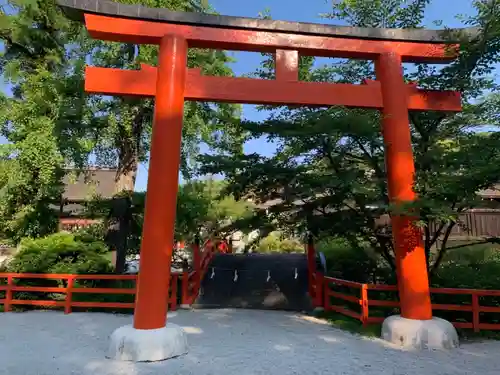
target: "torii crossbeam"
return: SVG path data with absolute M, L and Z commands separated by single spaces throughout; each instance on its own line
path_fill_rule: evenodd
M 456 57 L 457 45 L 449 39 L 474 36 L 476 29 L 436 31 L 417 29 L 408 30 L 356 28 L 176 12 L 133 5 L 126 5 L 104 0 L 58 0 L 69 17 L 84 22 L 91 36 L 103 40 L 139 44 L 155 44 L 160 46 L 158 67 L 144 66 L 135 71 L 87 66 L 85 90 L 95 94 L 143 96 L 156 98 L 146 205 L 135 313 L 134 326 L 115 332 L 112 341 L 112 357 L 136 360 L 158 360 L 185 353 L 185 339 L 179 331 L 166 324 L 166 301 L 173 241 L 184 101 L 189 100 L 278 105 L 329 106 L 335 105 L 378 109 L 383 113 L 382 130 L 385 146 L 389 194 L 392 203 L 414 201 L 414 165 L 408 116 L 408 111 L 461 111 L 460 93 L 424 90 L 412 83 L 405 83 L 402 72 L 402 62 L 447 63 Z M 393 216 L 392 221 L 402 318 L 427 326 L 432 320 L 432 315 L 425 255 L 420 232 L 409 217 Z M 201 48 L 274 53 L 276 63 L 274 80 L 208 76 L 201 74 L 200 70 L 187 68 L 187 48 Z M 303 82 L 298 79 L 298 64 L 300 55 L 365 59 L 375 61 L 377 80 L 359 85 Z M 389 322 L 389 339 L 399 340 L 400 329 Z M 424 336 L 414 328 L 408 340 Z M 154 347 L 153 354 L 143 348 Z M 144 344 L 153 337 L 154 344 Z

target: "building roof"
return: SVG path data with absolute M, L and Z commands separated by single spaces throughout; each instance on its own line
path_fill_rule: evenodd
M 87 200 L 95 196 L 99 196 L 102 198 L 110 198 L 114 195 L 115 183 L 116 169 L 107 169 L 91 168 L 84 171 L 80 171 L 72 169 L 68 169 L 63 181 L 65 185 L 65 189 L 63 195 L 63 199 L 75 202 Z M 76 179 L 74 178 L 76 174 Z
M 282 21 L 262 19 L 215 15 L 191 12 L 176 12 L 163 8 L 150 8 L 140 5 L 122 4 L 107 0 L 56 0 L 69 18 L 83 22 L 85 13 L 107 16 L 197 26 L 278 32 L 282 33 L 323 36 L 332 36 L 363 39 L 405 41 L 435 43 L 458 42 L 464 38 L 473 38 L 478 35 L 478 28 L 449 29 L 443 30 L 368 28 Z
M 497 184 L 492 187 L 488 189 L 483 190 L 479 192 L 478 193 L 479 196 L 484 199 L 500 199 L 500 184 Z
M 484 199 L 500 199 L 500 183 L 488 189 L 482 190 L 477 193 L 478 196 Z M 272 207 L 277 206 L 285 202 L 284 200 L 279 198 L 275 198 L 259 204 L 257 206 L 258 209 L 268 209 Z M 305 202 L 302 200 L 298 199 L 290 203 L 293 205 L 298 207 L 303 205 Z M 317 194 L 315 198 L 319 198 L 323 196 L 322 194 Z

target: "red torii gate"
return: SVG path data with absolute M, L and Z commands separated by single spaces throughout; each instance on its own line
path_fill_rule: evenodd
M 165 301 L 168 290 L 177 194 L 184 100 L 263 104 L 322 106 L 336 105 L 379 109 L 383 114 L 382 130 L 385 146 L 389 193 L 392 203 L 414 201 L 414 165 L 408 116 L 408 110 L 461 111 L 460 93 L 417 89 L 416 84 L 405 84 L 402 72 L 402 62 L 446 63 L 455 58 L 457 46 L 446 44 L 440 32 L 428 30 L 398 30 L 353 28 L 173 12 L 166 10 L 119 4 L 103 0 L 58 0 L 69 16 L 84 21 L 91 36 L 98 39 L 126 43 L 159 45 L 159 67 L 143 66 L 137 71 L 92 67 L 86 69 L 85 91 L 96 94 L 156 97 L 144 226 L 141 248 L 140 270 L 134 319 L 134 329 L 143 333 L 147 330 L 156 331 L 165 328 L 167 308 Z M 393 216 L 392 221 L 402 318 L 420 321 L 431 321 L 432 315 L 426 261 L 420 232 L 409 217 Z M 275 53 L 276 80 L 205 76 L 198 69 L 187 69 L 187 48 L 202 48 Z M 298 79 L 299 54 L 303 55 L 374 60 L 377 80 L 360 85 L 303 82 Z M 186 340 L 168 338 L 155 341 L 160 354 L 150 355 L 136 347 L 145 344 L 130 331 L 120 333 L 121 340 L 134 342 L 136 349 L 114 349 L 113 357 L 136 360 L 158 360 L 181 354 L 186 349 L 164 350 L 166 340 Z

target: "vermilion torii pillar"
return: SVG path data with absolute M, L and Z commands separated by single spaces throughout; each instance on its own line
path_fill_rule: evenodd
M 441 31 L 371 29 L 355 28 L 173 12 L 167 10 L 120 4 L 104 0 L 58 0 L 68 16 L 84 22 L 91 36 L 98 39 L 117 42 L 159 45 L 159 67 L 143 66 L 137 71 L 92 67 L 86 68 L 86 92 L 98 94 L 156 97 L 146 206 L 135 314 L 133 327 L 122 327 L 113 334 L 110 355 L 114 358 L 143 361 L 160 360 L 186 352 L 186 341 L 181 329 L 166 323 L 166 304 L 173 238 L 184 100 L 242 103 L 307 106 L 341 106 L 379 109 L 383 114 L 382 129 L 385 145 L 390 200 L 397 204 L 414 200 L 414 166 L 408 115 L 408 110 L 427 111 L 461 111 L 459 93 L 422 90 L 403 81 L 402 62 L 446 63 L 454 58 L 456 46 L 445 44 Z M 421 234 L 410 217 L 396 216 L 392 220 L 397 262 L 398 285 L 401 303 L 401 317 L 390 317 L 384 323 L 383 334 L 386 339 L 407 345 L 451 346 L 456 340 L 456 333 L 450 323 L 432 317 L 427 271 Z M 276 80 L 206 76 L 196 69 L 187 69 L 187 47 L 274 53 L 276 57 Z M 301 82 L 297 79 L 299 55 L 362 59 L 375 61 L 377 80 L 360 85 Z M 461 30 L 462 35 L 472 31 Z

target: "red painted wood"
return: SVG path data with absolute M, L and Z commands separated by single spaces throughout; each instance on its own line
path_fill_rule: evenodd
M 473 323 L 472 321 L 474 332 L 479 332 L 480 330 L 480 321 L 479 308 L 480 308 L 478 295 L 474 294 L 472 296 L 472 303 Z
M 361 292 L 361 304 L 362 308 L 361 315 L 361 321 L 363 325 L 367 325 L 369 314 L 368 296 L 368 292 L 367 285 L 365 284 L 364 283 Z
M 275 56 L 275 65 L 276 81 L 298 81 L 299 77 L 299 55 L 298 51 L 294 50 L 277 50 Z
M 165 35 L 176 35 L 185 38 L 188 42 L 190 48 L 203 48 L 225 50 L 236 50 L 275 53 L 276 49 L 290 49 L 299 51 L 301 55 L 332 57 L 354 58 L 368 60 L 377 58 L 377 56 L 390 50 L 397 50 L 405 62 L 429 62 L 440 63 L 452 61 L 456 56 L 457 46 L 444 44 L 359 39 L 290 34 L 285 33 L 217 28 L 172 24 L 157 22 L 110 17 L 90 14 L 85 14 L 85 23 L 88 31 L 93 38 L 103 40 L 137 44 L 159 44 L 161 39 Z
M 74 288 L 72 289 L 72 293 L 97 294 L 127 294 L 132 295 L 136 293 L 136 288 L 93 288 L 87 287 L 89 288 Z
M 7 273 L 0 273 L 0 278 L 7 278 L 9 285 L 0 287 L 0 290 L 6 290 L 6 298 L 0 300 L 0 304 L 4 304 L 4 311 L 7 312 L 11 310 L 11 306 L 16 305 L 51 307 L 64 307 L 64 312 L 67 314 L 71 313 L 71 307 L 80 307 L 91 308 L 95 307 L 112 308 L 134 308 L 134 303 L 108 302 L 72 302 L 72 295 L 75 293 L 98 294 L 126 294 L 131 295 L 135 294 L 135 288 L 73 288 L 74 280 L 78 279 L 91 280 L 136 280 L 136 275 L 82 275 L 60 274 L 29 274 Z M 12 299 L 12 292 L 34 292 L 57 293 L 66 294 L 65 301 L 41 300 L 28 300 Z M 67 280 L 67 287 L 20 286 L 14 285 L 14 279 L 38 279 Z M 172 311 L 177 310 L 177 280 L 180 275 L 176 273 L 171 275 L 168 302 Z
M 335 311 L 350 317 L 354 317 L 365 324 L 381 324 L 385 318 L 381 317 L 370 317 L 369 313 L 365 313 L 363 299 L 363 290 L 366 290 L 367 296 L 369 290 L 384 291 L 397 291 L 397 287 L 393 285 L 371 284 L 363 284 L 355 283 L 344 280 L 325 277 L 324 287 L 325 301 L 323 305 L 326 311 Z M 499 296 L 500 290 L 483 290 L 465 289 L 443 288 L 431 288 L 431 292 L 437 294 L 464 295 L 472 295 L 472 304 L 468 305 L 448 304 L 431 304 L 432 310 L 473 312 L 473 322 L 451 322 L 456 328 L 480 330 L 500 330 L 500 324 L 492 324 L 480 323 L 480 312 L 500 313 L 500 307 L 480 306 L 479 301 L 479 296 Z M 351 295 L 346 295 L 329 289 L 328 286 L 334 279 L 338 285 L 343 285 L 358 289 L 361 284 L 361 299 L 358 301 L 362 307 L 361 314 L 349 310 L 344 307 L 331 305 L 329 298 L 331 296 L 341 299 L 356 302 L 357 299 Z M 366 306 L 389 307 L 400 307 L 400 301 L 391 301 L 370 299 L 368 298 Z
M 416 197 L 414 186 L 415 170 L 410 126 L 408 116 L 408 101 L 406 97 L 408 88 L 404 81 L 402 64 L 403 57 L 398 47 L 381 54 L 375 62 L 377 80 L 381 82 L 381 90 L 383 102 L 382 117 L 382 132 L 384 143 L 387 178 L 388 194 L 391 204 L 402 205 L 414 201 Z M 408 319 L 427 320 L 432 319 L 432 312 L 426 258 L 420 229 L 414 223 L 416 218 L 406 215 L 391 215 L 391 221 L 400 304 L 401 316 Z
M 492 324 L 482 323 L 480 324 L 479 325 L 479 329 L 482 330 L 500 330 L 500 324 Z M 471 327 L 466 327 L 469 328 L 473 328 Z
M 328 277 L 324 277 L 325 282 L 328 286 L 329 283 L 334 283 L 340 285 L 361 289 L 363 284 L 361 283 L 350 281 L 345 280 L 336 278 Z
M 330 290 L 326 292 L 329 297 L 332 297 L 343 300 L 352 302 L 361 305 L 361 300 L 357 297 L 340 293 L 335 291 Z
M 102 308 L 118 308 L 133 309 L 135 305 L 134 303 L 109 302 L 72 302 L 71 305 L 72 307 L 93 308 L 99 307 Z
M 165 326 L 167 313 L 165 301 L 168 296 L 168 282 L 170 278 L 172 253 L 174 240 L 174 230 L 178 184 L 183 121 L 188 48 L 186 40 L 180 35 L 162 35 L 159 52 L 159 65 L 156 83 L 156 92 L 148 178 L 143 230 L 141 244 L 140 271 L 138 279 L 134 320 L 134 329 L 158 329 Z
M 379 300 L 375 300 L 369 299 L 369 304 L 370 306 L 389 307 L 399 307 L 399 301 L 393 301 Z
M 375 81 L 368 85 L 337 84 L 295 81 L 281 81 L 244 78 L 208 76 L 201 75 L 198 69 L 188 69 L 185 91 L 185 100 L 257 104 L 324 106 L 343 105 L 343 106 L 381 109 L 383 106 L 379 81 Z M 156 68 L 142 66 L 143 70 L 125 70 L 109 68 L 86 67 L 85 91 L 96 94 L 148 97 L 156 96 Z M 411 85 L 407 85 L 408 109 L 413 110 L 461 111 L 461 101 L 459 92 L 420 90 Z
M 12 293 L 11 289 L 13 285 L 13 279 L 12 275 L 6 275 L 7 279 L 7 285 L 5 293 L 4 306 L 4 310 L 5 312 L 9 312 L 11 311 L 12 299 Z
M 66 293 L 65 304 L 64 313 L 66 314 L 70 314 L 71 312 L 71 307 L 72 297 L 74 282 L 74 277 L 69 277 L 67 281 L 67 287 L 65 293 Z

